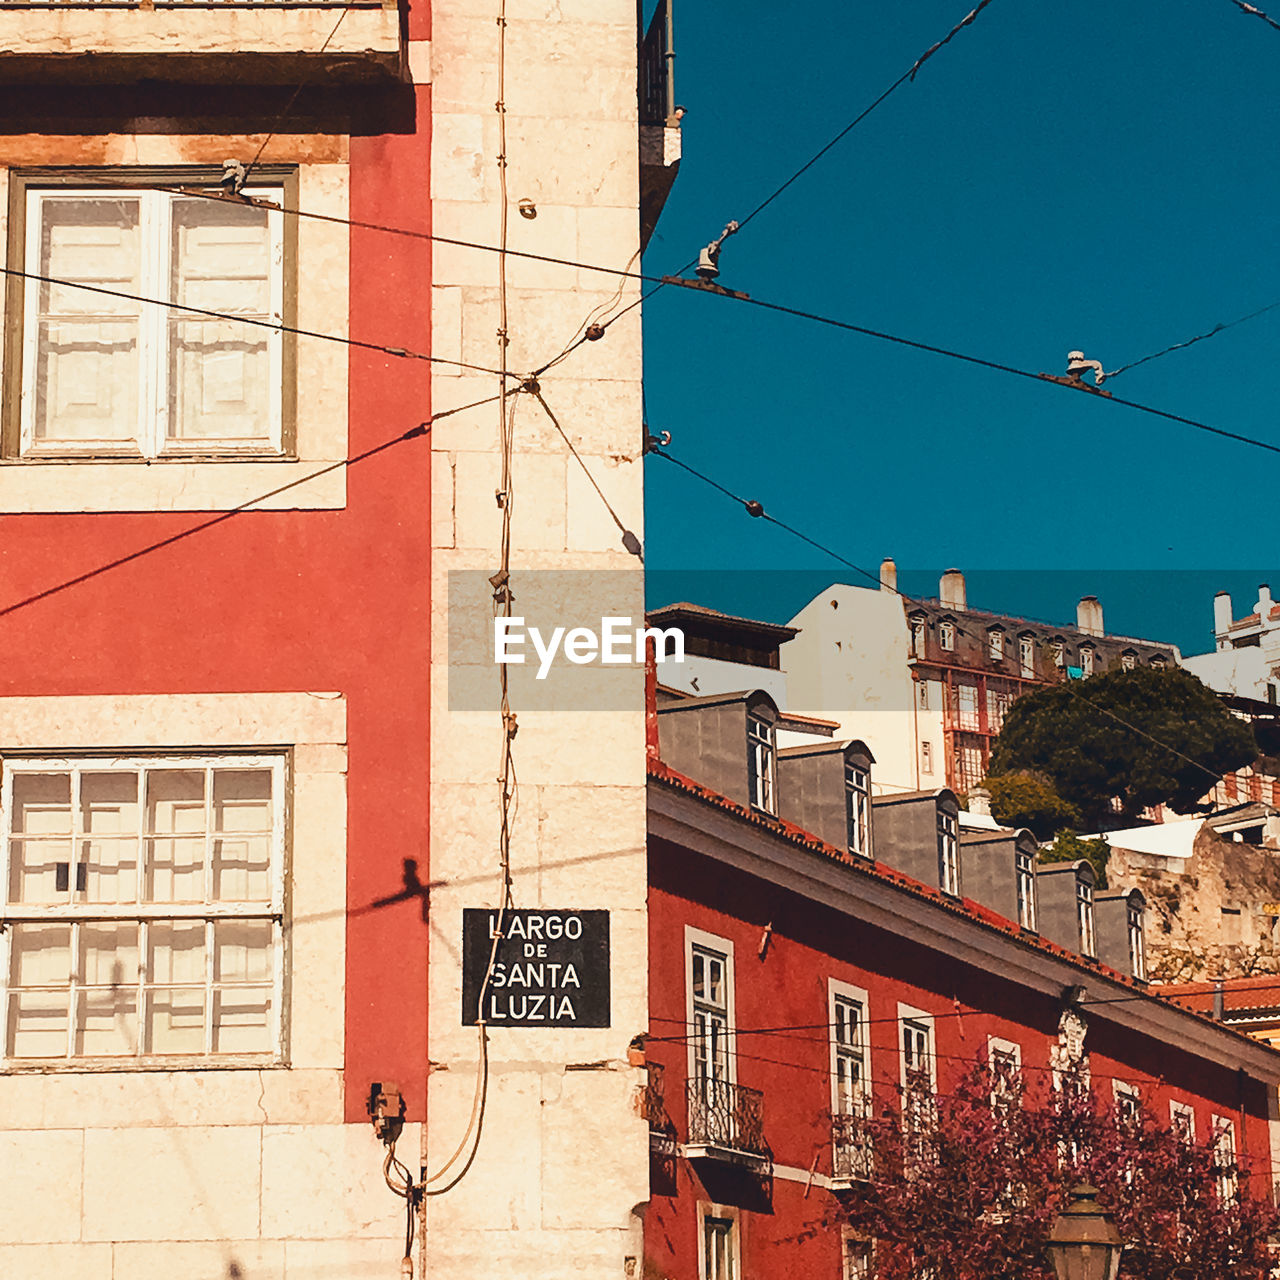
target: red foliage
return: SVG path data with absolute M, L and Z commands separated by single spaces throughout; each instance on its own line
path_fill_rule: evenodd
M 909 1093 L 902 1105 L 857 1119 L 840 1117 L 837 1139 L 870 1151 L 866 1178 L 839 1195 L 839 1221 L 875 1242 L 875 1280 L 1055 1280 L 1044 1253 L 1045 1240 L 1073 1185 L 1085 1180 L 1100 1189 L 1100 1204 L 1112 1215 L 1125 1243 L 1120 1280 L 1267 1280 L 1273 1261 L 1267 1240 L 1280 1221 L 1262 1176 L 1254 1177 L 1208 1135 L 1198 1143 L 1162 1124 L 1138 1102 L 1122 1108 L 1100 1106 L 1083 1073 L 1064 1079 L 1062 1089 L 1031 1090 L 1019 1076 L 995 1075 L 982 1063 L 963 1075 L 949 1094 Z

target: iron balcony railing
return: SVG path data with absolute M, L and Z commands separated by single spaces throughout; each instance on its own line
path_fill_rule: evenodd
M 832 1177 L 835 1182 L 869 1181 L 872 1174 L 872 1146 L 867 1124 L 870 1114 L 869 1107 L 860 1107 L 850 1112 L 837 1114 L 832 1117 L 833 1158 Z
M 762 1092 L 720 1080 L 695 1076 L 687 1082 L 688 1126 L 686 1146 L 712 1148 L 730 1155 L 734 1154 L 763 1161 L 771 1161 L 771 1152 L 764 1135 L 763 1112 L 763 1096 Z
M 673 31 L 671 7 L 672 0 L 659 0 L 653 16 L 640 44 L 639 87 L 639 112 L 641 125 L 677 125 L 674 83 L 674 62 Z

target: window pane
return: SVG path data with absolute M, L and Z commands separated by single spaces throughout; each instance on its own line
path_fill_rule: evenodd
M 194 317 L 175 311 L 170 316 L 169 436 L 176 440 L 254 440 L 265 443 L 271 435 L 270 391 L 271 365 L 268 331 L 256 325 Z M 172 250 L 172 296 L 202 309 L 271 320 L 271 251 L 267 211 L 223 205 L 200 199 L 173 201 Z
M 139 302 L 65 285 L 40 283 L 35 327 L 36 367 L 33 433 L 37 441 L 130 441 L 136 438 L 138 423 L 138 365 Z M 59 280 L 79 282 L 130 294 L 140 293 L 139 201 L 135 198 L 61 198 L 49 196 L 40 200 L 39 274 Z
M 146 895 L 152 901 L 203 901 L 205 897 L 203 869 L 205 841 L 204 775 L 202 771 L 156 770 L 148 773 L 146 780 L 147 824 L 152 836 L 148 841 Z
M 147 992 L 144 1052 L 151 1054 L 202 1054 L 204 1050 L 204 1029 L 205 989 L 201 987 L 155 990 Z
M 139 972 L 138 925 L 133 922 L 124 923 L 86 922 L 80 927 L 80 981 L 87 986 L 136 987 Z
M 9 899 L 14 902 L 43 903 L 69 900 L 71 852 L 71 775 L 64 773 L 14 773 L 13 778 L 10 831 L 27 838 L 10 841 Z
M 272 792 L 272 774 L 265 770 L 219 770 L 214 777 L 214 827 L 217 832 L 237 833 L 234 838 L 220 836 L 213 844 L 214 897 L 222 901 L 267 901 L 271 900 Z
M 69 925 L 18 924 L 11 926 L 10 986 L 17 988 L 26 987 L 67 987 L 70 981 L 71 965 L 71 929 Z
M 149 927 L 148 982 L 153 985 L 178 985 L 196 982 L 203 984 L 205 980 L 205 926 L 203 922 L 156 922 Z
M 273 926 L 270 921 L 222 921 L 215 925 L 215 956 L 214 979 L 221 984 L 270 982 L 272 977 L 272 944 Z
M 214 1014 L 213 1051 L 221 1053 L 263 1053 L 272 1050 L 272 990 L 270 986 L 226 989 L 215 993 Z
M 103 903 L 133 902 L 137 900 L 138 837 L 137 774 L 114 773 L 84 773 L 81 778 L 81 824 L 86 837 L 81 844 L 80 861 L 85 864 L 85 901 Z
M 146 997 L 145 1052 L 153 1054 L 203 1053 L 205 1046 L 205 926 L 202 922 L 192 923 L 163 922 L 149 925 L 148 993 Z
M 77 993 L 76 1029 L 74 1051 L 77 1055 L 101 1057 L 106 1056 L 135 1056 L 138 1048 L 137 1007 L 137 988 L 115 988 L 82 990 Z

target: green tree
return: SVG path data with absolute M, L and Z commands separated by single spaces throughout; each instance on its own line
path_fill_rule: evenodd
M 1039 850 L 1038 861 L 1047 864 L 1087 860 L 1095 871 L 1097 888 L 1107 888 L 1107 864 L 1111 847 L 1104 838 L 1085 838 L 1070 830 L 1060 830 L 1053 843 Z
M 1065 827 L 1077 825 L 1081 819 L 1079 811 L 1059 795 L 1046 775 L 1025 770 L 1010 773 L 990 776 L 982 784 L 990 794 L 992 816 L 1005 826 L 1029 828 L 1038 840 L 1046 840 Z
M 1146 807 L 1163 803 L 1184 811 L 1192 808 L 1217 778 L 1252 761 L 1259 752 L 1250 727 L 1231 716 L 1213 692 L 1182 668 L 1139 668 L 1131 671 L 1113 670 L 1084 682 L 1072 680 L 1025 695 L 1011 706 L 993 749 L 990 768 L 994 776 L 1025 769 L 1047 776 L 1060 796 L 1079 810 L 1085 826 L 1095 829 L 1129 825 Z

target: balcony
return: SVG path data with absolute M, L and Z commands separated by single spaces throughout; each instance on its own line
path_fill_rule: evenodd
M 284 84 L 366 83 L 400 78 L 402 60 L 399 0 L 198 0 L 0 0 L 0 84 L 42 83 L 129 84 L 144 79 L 191 83 Z
M 640 197 L 641 249 L 647 245 L 675 180 L 681 157 L 680 119 L 684 110 L 676 105 L 674 86 L 674 45 L 671 0 L 659 0 L 640 45 L 639 55 Z
M 872 1146 L 866 1123 L 869 1117 L 866 1110 L 852 1113 L 835 1115 L 832 1119 L 833 1150 L 831 1184 L 833 1190 L 847 1189 L 855 1183 L 869 1181 L 872 1175 Z
M 764 1136 L 763 1125 L 763 1093 L 724 1081 L 696 1077 L 687 1081 L 688 1132 L 684 1151 L 689 1159 L 708 1158 L 759 1170 L 768 1169 L 772 1163 L 772 1153 Z

